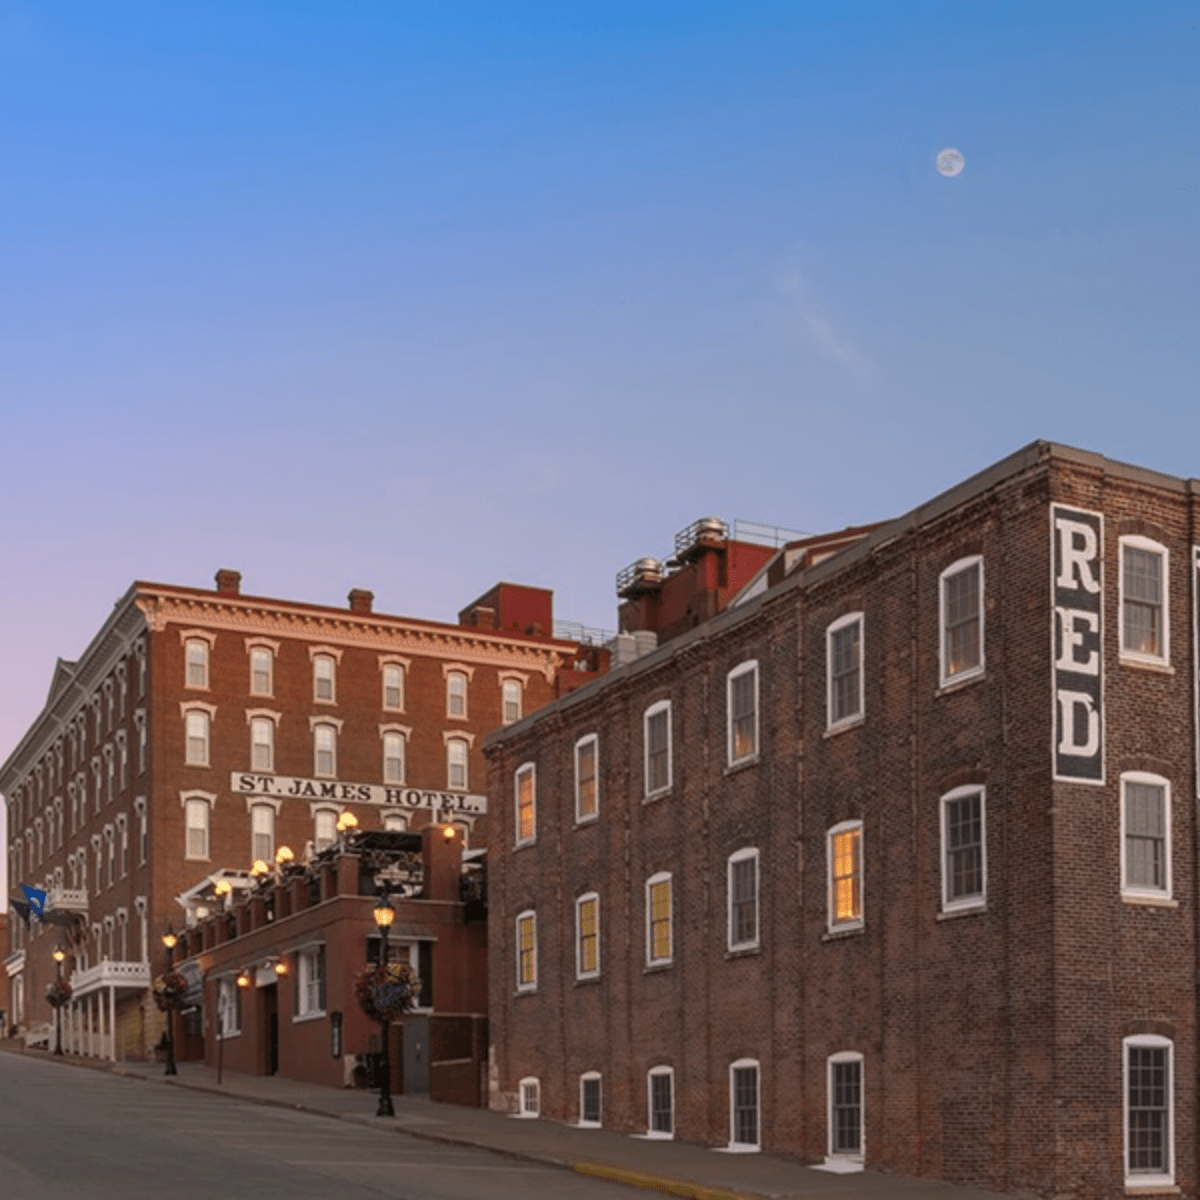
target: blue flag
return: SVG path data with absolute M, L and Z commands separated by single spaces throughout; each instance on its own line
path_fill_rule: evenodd
M 30 910 L 33 914 L 44 920 L 44 906 L 47 896 L 46 891 L 21 884 L 21 888 L 29 904 Z

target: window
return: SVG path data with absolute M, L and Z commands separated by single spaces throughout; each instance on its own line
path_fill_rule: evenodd
M 831 1056 L 828 1061 L 829 1153 L 830 1158 L 862 1161 L 864 1154 L 862 1074 L 863 1055 L 851 1052 L 843 1052 Z
M 662 701 L 647 709 L 644 718 L 645 764 L 645 794 L 647 797 L 669 790 L 672 784 L 672 765 L 670 720 L 671 710 L 669 701 Z
M 186 859 L 209 859 L 209 828 L 210 806 L 206 799 L 188 799 L 186 803 Z
M 741 950 L 757 947 L 759 941 L 758 918 L 758 849 L 748 848 L 735 852 L 728 861 L 728 949 Z
M 540 1110 L 540 1083 L 536 1077 L 527 1077 L 520 1080 L 518 1089 L 519 1095 L 519 1116 L 525 1118 L 535 1118 L 539 1116 Z
M 657 1067 L 649 1070 L 647 1079 L 648 1101 L 648 1136 L 654 1138 L 672 1138 L 674 1133 L 673 1076 L 673 1069 L 669 1067 Z
M 128 875 L 128 852 L 129 848 L 128 819 L 126 815 L 122 814 L 117 819 L 120 848 L 120 874 L 123 879 Z
M 468 745 L 465 740 L 458 738 L 453 738 L 446 741 L 448 787 L 452 790 L 466 790 L 468 783 Z
M 530 910 L 520 914 L 516 921 L 517 943 L 517 991 L 536 990 L 537 982 L 536 914 Z
M 206 640 L 195 638 L 185 641 L 186 673 L 186 687 L 205 689 L 209 687 L 209 646 Z
M 125 732 L 120 730 L 116 737 L 119 768 L 119 786 L 122 791 L 128 786 L 128 750 Z
M 861 926 L 863 922 L 862 887 L 862 821 L 850 821 L 837 825 L 828 831 L 829 909 L 829 927 L 831 931 Z
M 576 822 L 582 822 L 594 819 L 598 814 L 598 737 L 593 734 L 580 739 L 575 745 L 575 784 Z
M 579 979 L 599 977 L 600 971 L 599 896 L 594 893 L 587 893 L 576 900 L 576 942 L 577 952 L 576 975 Z
M 329 724 L 318 724 L 313 727 L 314 743 L 314 773 L 317 777 L 332 778 L 336 776 L 336 727 Z
M 302 1018 L 325 1015 L 325 949 L 323 945 L 300 951 L 296 955 L 296 974 L 294 996 L 294 1016 Z
M 446 675 L 447 701 L 447 715 L 451 717 L 465 718 L 467 714 L 467 675 L 460 671 L 449 671 Z
M 976 556 L 953 563 L 940 575 L 940 626 L 941 630 L 940 683 L 944 685 L 982 673 L 984 665 L 983 630 L 983 559 Z
M 1174 1186 L 1173 1075 L 1173 1044 L 1168 1039 L 1154 1035 L 1139 1035 L 1124 1039 L 1125 1101 L 1125 1181 L 1127 1186 Z
M 404 668 L 394 663 L 383 666 L 382 679 L 383 694 L 382 701 L 382 706 L 385 710 L 396 711 L 402 711 L 404 704 Z
M 755 1060 L 743 1059 L 733 1063 L 730 1068 L 730 1148 L 759 1150 L 759 1065 Z
M 257 717 L 251 719 L 251 766 L 254 771 L 263 772 L 274 772 L 274 742 L 275 724 L 271 718 Z
M 942 890 L 942 911 L 981 907 L 986 899 L 985 793 L 982 787 L 968 786 L 956 789 L 941 798 Z
M 739 666 L 729 673 L 727 680 L 728 744 L 728 761 L 730 766 L 756 758 L 758 751 L 758 670 L 756 662 L 749 662 Z
M 1122 774 L 1121 842 L 1122 895 L 1134 899 L 1169 899 L 1172 891 L 1171 852 L 1170 787 L 1168 781 L 1158 776 L 1137 772 Z
M 139 797 L 135 803 L 139 821 L 139 864 L 145 864 L 148 850 L 148 828 L 147 805 L 144 797 Z
M 113 886 L 115 879 L 115 851 L 114 830 L 111 825 L 105 827 L 104 832 L 106 847 L 107 883 L 109 887 Z
M 313 656 L 314 700 L 331 703 L 335 702 L 335 682 L 336 664 L 333 656 L 320 654 Z
M 241 1033 L 241 995 L 235 978 L 227 977 L 218 980 L 218 1011 L 220 1018 L 220 1037 L 227 1038 Z
M 516 810 L 515 825 L 516 835 L 515 844 L 520 845 L 532 842 L 536 839 L 536 785 L 534 764 L 528 762 L 518 769 L 515 776 L 515 794 Z
M 210 718 L 206 710 L 190 709 L 185 713 L 186 735 L 186 764 L 194 766 L 209 766 L 209 738 Z M 97 802 L 99 798 L 99 782 L 97 778 Z
M 396 732 L 386 732 L 383 736 L 383 774 L 384 782 L 390 784 L 403 784 L 405 779 L 405 740 L 403 734 Z
M 147 731 L 146 716 L 144 710 L 139 710 L 135 714 L 138 736 L 138 770 L 140 774 L 146 772 L 147 748 Z
M 268 804 L 256 804 L 251 807 L 252 844 L 251 862 L 262 861 L 270 865 L 274 861 L 275 821 L 275 808 Z
M 1120 561 L 1121 633 L 1120 654 L 1132 660 L 1166 664 L 1168 660 L 1168 611 L 1165 582 L 1168 577 L 1168 552 L 1162 545 L 1142 537 L 1127 536 L 1120 539 L 1121 554 Z
M 827 630 L 828 705 L 828 726 L 832 728 L 859 720 L 863 715 L 862 661 L 863 617 L 861 613 L 852 613 L 831 624 Z
M 600 1127 L 602 1123 L 601 1090 L 602 1077 L 599 1072 L 586 1072 L 580 1078 L 580 1125 L 587 1127 Z
M 273 692 L 273 653 L 270 648 L 258 646 L 250 649 L 250 693 L 259 696 L 271 696 Z
M 383 819 L 383 826 L 385 830 L 392 831 L 405 831 L 408 827 L 408 818 L 402 813 L 389 812 L 384 814 Z
M 673 957 L 672 900 L 672 879 L 670 873 L 660 873 L 650 878 L 646 885 L 647 935 L 647 964 L 652 965 L 669 963 Z
M 502 682 L 502 723 L 506 725 L 520 720 L 522 715 L 522 686 L 519 680 L 507 679 Z
M 320 809 L 314 813 L 314 835 L 313 844 L 314 852 L 319 853 L 333 845 L 336 840 L 336 826 L 338 815 L 336 811 L 329 809 Z

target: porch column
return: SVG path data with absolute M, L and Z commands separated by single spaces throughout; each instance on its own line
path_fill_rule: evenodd
M 110 985 L 109 994 L 110 1056 L 109 1054 L 110 1061 L 117 1062 L 115 1010 L 115 986 Z

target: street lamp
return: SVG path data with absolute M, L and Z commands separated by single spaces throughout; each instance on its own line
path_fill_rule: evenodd
M 166 1025 L 167 1041 L 166 1050 L 167 1058 L 165 1074 L 169 1076 L 177 1075 L 177 1069 L 175 1061 L 173 1035 L 173 1009 L 169 1004 L 166 1010 Z M 173 971 L 173 951 L 178 939 L 169 922 L 167 928 L 162 937 L 162 942 L 167 951 L 167 965 L 168 975 Z
M 389 1020 L 384 1008 L 380 1021 L 382 1038 L 382 1077 L 380 1085 L 380 1097 L 376 1116 L 395 1116 L 391 1096 L 390 1083 Z M 390 928 L 395 920 L 395 910 L 389 902 L 386 893 L 382 893 L 374 909 L 374 919 L 381 936 L 381 950 L 380 963 L 385 979 L 385 988 L 388 962 Z
M 56 1006 L 56 1043 L 54 1053 L 58 1057 L 63 1055 L 61 1036 L 62 1010 L 61 996 L 58 996 L 59 1002 Z M 56 982 L 62 980 L 62 964 L 65 958 L 65 952 L 59 946 L 53 953 L 53 957 L 56 963 Z

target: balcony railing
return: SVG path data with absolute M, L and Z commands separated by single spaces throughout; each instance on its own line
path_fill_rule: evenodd
M 93 991 L 112 986 L 119 989 L 140 990 L 150 985 L 150 968 L 148 963 L 105 960 L 82 971 L 75 971 L 70 979 L 75 998 Z
M 88 911 L 88 892 L 83 889 L 54 888 L 48 894 L 43 910 L 48 914 L 54 912 L 76 913 L 86 915 Z

